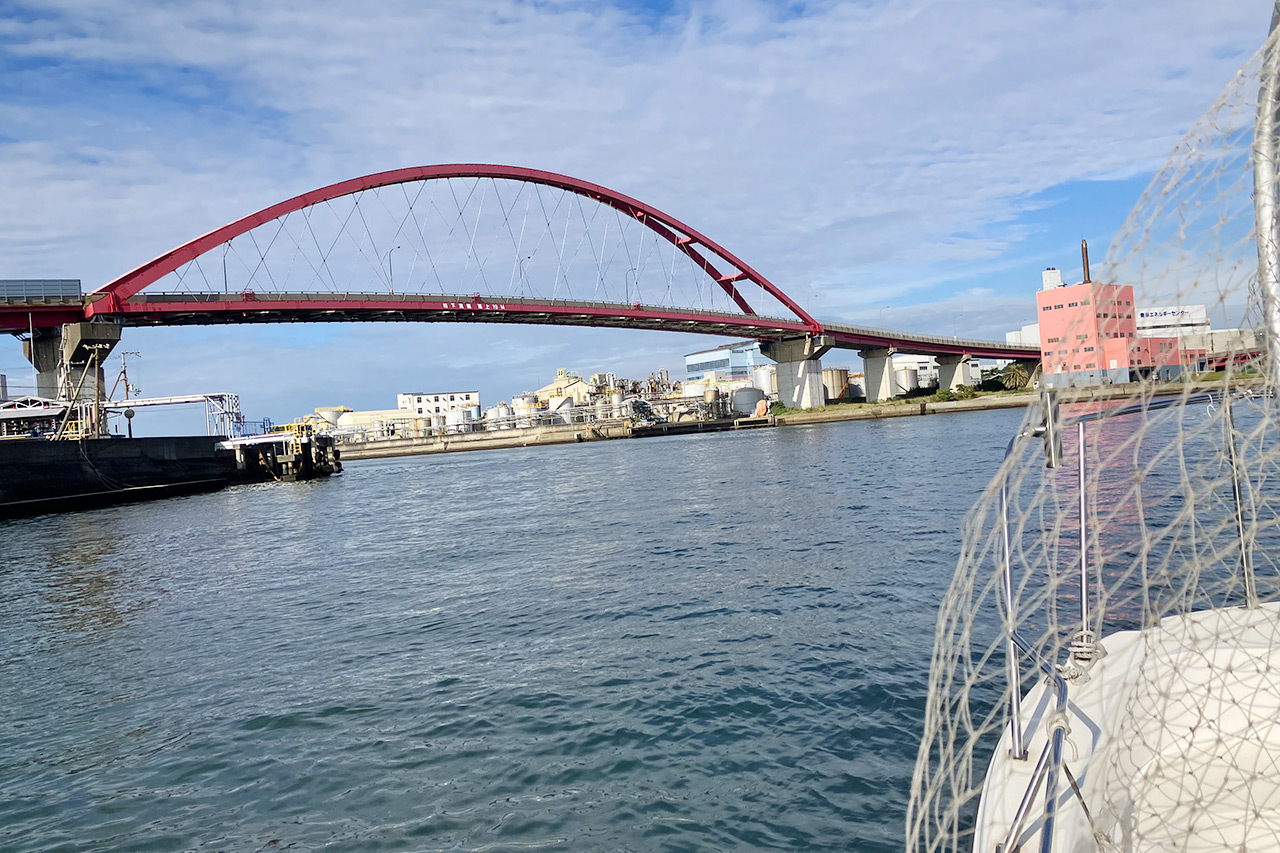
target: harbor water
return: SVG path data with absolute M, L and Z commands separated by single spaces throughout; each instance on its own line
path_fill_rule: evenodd
M 239 486 L 212 494 L 0 523 L 0 849 L 11 851 L 328 850 L 596 851 L 902 850 L 905 807 L 920 731 L 937 608 L 956 566 L 961 519 L 995 471 L 1022 413 L 1014 410 L 350 463 L 342 477 L 304 483 Z

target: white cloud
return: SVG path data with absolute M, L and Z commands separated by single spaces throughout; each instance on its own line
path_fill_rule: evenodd
M 1271 5 L 1258 0 L 1231 2 L 903 2 L 809 4 L 800 15 L 764 2 L 696 2 L 667 14 L 635 13 L 587 2 L 391 2 L 368 8 L 346 3 L 133 3 L 40 0 L 0 21 L 0 65 L 13 84 L 0 99 L 0 252 L 6 277 L 77 276 L 95 285 L 199 233 L 296 193 L 353 175 L 405 165 L 467 161 L 514 163 L 573 174 L 649 202 L 701 229 L 818 311 L 874 314 L 884 301 L 934 300 L 944 265 L 966 278 L 1007 267 L 1027 235 L 1020 219 L 1043 191 L 1071 180 L 1149 173 L 1264 36 Z M 580 339 L 556 331 L 474 327 L 492 353 L 519 346 L 535 360 L 556 358 L 554 340 L 588 341 L 604 358 L 617 331 Z M 342 335 L 372 374 L 405 356 L 387 350 L 386 330 L 362 326 Z M 997 294 L 1010 302 L 1007 326 L 1036 285 L 1037 262 L 1025 271 L 1025 292 Z M 258 384 L 250 361 L 225 367 L 232 384 Z M 1056 235 L 1068 256 L 1079 234 Z M 268 335 L 258 357 L 274 352 Z

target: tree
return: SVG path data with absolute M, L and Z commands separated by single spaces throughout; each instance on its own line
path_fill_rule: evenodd
M 1006 389 L 1013 390 L 1024 388 L 1030 380 L 1030 373 L 1025 363 L 1016 361 L 1010 361 L 1001 372 L 1001 381 Z

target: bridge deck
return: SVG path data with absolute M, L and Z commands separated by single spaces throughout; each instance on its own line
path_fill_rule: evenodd
M 800 320 L 640 304 L 435 294 L 344 293 L 154 293 L 144 291 L 129 298 L 114 310 L 105 310 L 104 299 L 94 303 L 92 293 L 83 301 L 70 297 L 0 298 L 0 330 L 18 334 L 33 326 L 50 327 L 90 317 L 116 320 L 127 326 L 198 325 L 298 322 L 468 322 L 586 326 L 659 330 L 778 341 L 813 334 L 814 330 Z M 823 323 L 820 332 L 831 337 L 835 347 L 854 350 L 891 349 L 898 353 L 928 355 L 966 355 L 983 358 L 1038 359 L 1038 347 L 831 323 Z

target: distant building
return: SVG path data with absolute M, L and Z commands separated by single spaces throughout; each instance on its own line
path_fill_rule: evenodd
M 1177 337 L 1154 334 L 1139 339 L 1133 287 L 1087 281 L 1073 285 L 1063 285 L 1059 271 L 1051 268 L 1042 274 L 1043 288 L 1037 294 L 1044 384 L 1052 387 L 1081 386 L 1128 382 L 1137 377 L 1155 375 L 1170 379 L 1180 372 L 1180 353 Z
M 895 382 L 898 394 L 921 387 L 927 387 L 938 382 L 938 374 L 937 360 L 930 356 L 913 354 L 895 354 L 892 358 Z
M 535 392 L 538 400 L 545 403 L 555 399 L 570 398 L 575 406 L 583 405 L 591 399 L 594 388 L 579 376 L 571 373 L 565 368 L 559 368 L 555 380 Z
M 1005 337 L 1006 343 L 1012 344 L 1040 346 L 1040 323 L 1034 323 L 1021 326 L 1020 330 L 1006 332 Z
M 481 406 L 479 391 L 458 392 L 424 392 L 402 393 L 397 395 L 397 408 L 421 415 L 443 414 L 452 411 Z
M 761 353 L 759 342 L 748 341 L 730 344 L 710 350 L 696 352 L 685 356 L 687 381 L 697 381 L 709 377 L 711 373 L 718 374 L 717 379 L 748 379 L 752 377 L 754 368 L 774 364 Z
M 1138 335 L 1142 337 L 1173 337 L 1182 338 L 1188 335 L 1208 333 L 1211 328 L 1205 305 L 1193 305 L 1189 306 L 1174 306 L 1150 308 L 1143 308 L 1138 311 L 1136 321 Z

